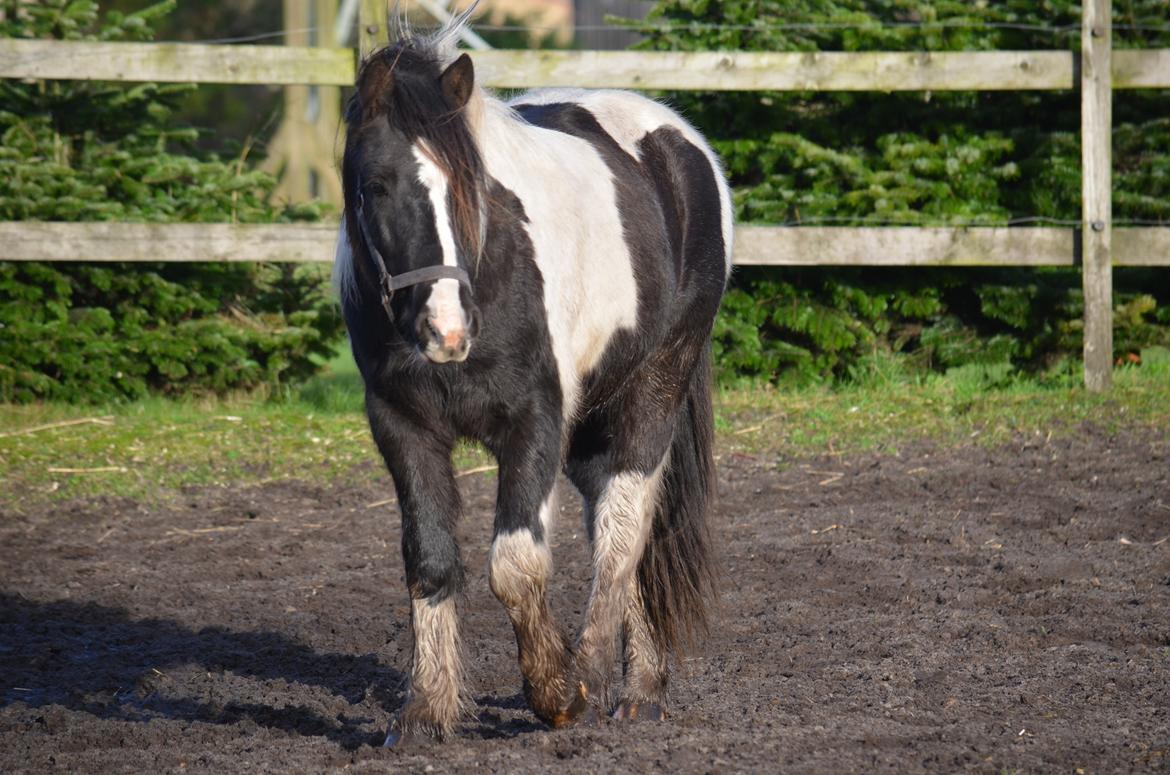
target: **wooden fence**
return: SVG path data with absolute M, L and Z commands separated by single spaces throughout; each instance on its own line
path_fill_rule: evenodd
M 1084 383 L 1092 391 L 1110 386 L 1112 362 L 1112 266 L 1170 266 L 1170 227 L 1113 228 L 1111 210 L 1111 106 L 1113 89 L 1170 88 L 1170 50 L 1112 50 L 1111 0 L 1085 0 L 1081 51 L 1000 51 L 944 53 L 834 53 L 481 51 L 475 54 L 477 73 L 486 85 L 503 88 L 567 86 L 657 89 L 813 91 L 1080 90 L 1082 107 L 1083 228 L 1020 227 L 890 228 L 738 226 L 735 262 L 741 265 L 992 266 L 1082 266 L 1085 301 Z M 11 78 L 168 82 L 348 85 L 355 79 L 356 55 L 351 49 L 139 43 L 74 42 L 0 39 L 0 77 Z M 0 222 L 0 260 L 181 261 L 331 261 L 336 229 L 334 225 L 271 225 Z M 384 35 L 379 18 L 382 0 L 361 0 L 361 51 L 369 51 Z

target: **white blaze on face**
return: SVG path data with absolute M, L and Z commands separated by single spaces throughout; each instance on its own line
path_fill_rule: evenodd
M 448 207 L 448 182 L 443 172 L 417 144 L 412 150 L 420 169 L 419 180 L 427 191 L 429 200 L 435 215 L 435 224 L 440 244 L 443 266 L 457 266 L 457 250 Z M 458 281 L 453 279 L 441 279 L 434 282 L 426 307 L 426 314 L 444 340 L 450 335 L 462 337 L 466 325 L 464 313 L 460 299 L 460 286 Z

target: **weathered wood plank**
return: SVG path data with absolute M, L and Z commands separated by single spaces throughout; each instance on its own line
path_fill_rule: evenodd
M 0 39 L 0 77 L 17 78 L 159 82 L 290 85 L 295 84 L 352 85 L 354 78 L 354 55 L 352 49 L 274 46 L 26 40 Z
M 562 86 L 697 90 L 802 90 L 878 91 L 1072 89 L 1074 85 L 1072 56 L 1069 52 L 1049 51 L 1036 52 L 870 53 L 812 52 L 807 53 L 531 51 L 498 51 L 477 52 L 473 59 L 484 83 L 490 86 L 512 88 Z
M 825 265 L 848 266 L 1075 266 L 1075 229 L 1056 227 L 972 227 L 968 228 L 906 227 L 788 227 L 741 225 L 736 228 L 735 265 L 772 266 L 812 266 Z M 1114 266 L 1135 267 L 1170 266 L 1170 225 L 1163 227 L 1128 227 L 1114 229 Z
M 1170 224 L 1164 227 L 1115 227 L 1112 232 L 1112 254 L 1114 266 L 1135 267 L 1170 267 Z
M 474 54 L 484 84 L 504 88 L 555 86 L 716 90 L 959 90 L 1070 89 L 1074 87 L 1072 53 L 1056 51 L 1013 52 L 889 53 L 841 53 L 511 51 L 499 50 Z M 280 46 L 178 44 L 0 39 L 0 77 L 24 78 L 175 82 L 351 85 L 355 76 L 351 49 Z M 1170 49 L 1114 51 L 1112 68 L 1115 89 L 1170 88 Z M 362 44 L 363 52 L 386 43 L 385 9 L 379 0 L 363 0 Z
M 331 261 L 338 228 L 335 223 L 242 225 L 220 224 L 152 224 L 105 222 L 98 223 L 0 222 L 0 260 L 39 261 L 150 262 L 241 262 L 268 261 L 307 262 Z
M 789 227 L 742 225 L 736 227 L 736 265 L 771 266 L 1074 266 L 1075 230 L 1066 228 Z M 28 222 L 0 222 L 0 260 L 25 261 L 228 262 L 267 261 L 332 262 L 337 223 L 250 225 L 204 224 L 66 223 Z M 1170 227 L 1116 228 L 1114 257 L 1117 266 L 1170 266 Z
M 1091 391 L 1105 391 L 1111 386 L 1113 341 L 1112 320 L 1112 268 L 1111 151 L 1112 125 L 1111 0 L 1084 0 L 1082 13 L 1081 80 L 1082 210 L 1082 280 L 1084 300 L 1083 360 L 1085 387 Z
M 1072 55 L 1068 52 L 840 53 L 513 51 L 494 50 L 474 53 L 477 70 L 484 85 L 511 88 L 554 86 L 718 90 L 869 90 L 886 91 L 955 90 L 1072 89 L 1073 81 Z M 149 43 L 113 43 L 0 39 L 0 77 L 177 82 L 351 85 L 354 79 L 353 53 L 349 49 Z M 385 11 L 378 17 L 379 0 L 363 0 L 362 11 L 374 17 L 362 16 L 362 52 L 385 42 Z
M 1148 50 L 1113 50 L 1112 58 L 1113 89 L 1170 88 L 1170 49 L 1150 49 Z
M 386 44 L 388 37 L 387 33 L 388 17 L 388 4 L 383 0 L 360 0 L 359 11 L 359 55 L 363 59 L 379 47 Z M 349 84 L 353 83 L 352 77 Z
M 737 227 L 734 256 L 736 265 L 806 266 L 825 265 L 856 266 L 1072 266 L 1074 247 L 1073 230 L 1065 228 L 1005 228 L 841 227 L 780 227 L 744 225 Z

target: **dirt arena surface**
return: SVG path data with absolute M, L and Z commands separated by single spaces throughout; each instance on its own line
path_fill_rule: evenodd
M 1112 434 L 1086 429 L 1073 439 L 1027 438 L 996 449 L 917 450 L 783 462 L 726 454 L 720 461 L 720 500 L 714 523 L 723 569 L 723 598 L 711 636 L 678 672 L 670 721 L 548 731 L 523 707 L 510 627 L 485 582 L 495 477 L 487 473 L 462 478 L 466 512 L 461 532 L 469 574 L 461 611 L 474 712 L 450 743 L 395 752 L 378 747 L 401 694 L 410 648 L 395 507 L 368 505 L 389 497 L 389 487 L 331 488 L 286 482 L 194 491 L 163 509 L 112 498 L 23 513 L 0 508 L 0 772 L 77 772 L 566 771 L 1005 772 L 1170 771 L 1170 431 Z M 575 500 L 566 488 L 555 544 L 555 609 L 571 629 L 577 627 L 588 590 L 587 554 Z

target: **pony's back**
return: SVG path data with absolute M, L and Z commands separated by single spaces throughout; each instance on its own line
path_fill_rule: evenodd
M 594 117 L 600 126 L 625 152 L 648 167 L 648 174 L 656 175 L 664 173 L 683 176 L 675 180 L 708 180 L 714 187 L 715 201 L 692 202 L 692 211 L 701 209 L 719 213 L 719 229 L 725 266 L 730 270 L 733 246 L 733 218 L 731 192 L 717 156 L 699 132 L 674 110 L 661 103 L 634 92 L 619 90 L 596 90 L 565 88 L 548 88 L 529 91 L 512 99 L 509 103 L 514 107 L 573 104 L 580 106 Z M 651 168 L 653 161 L 646 158 L 648 149 L 658 151 L 658 169 Z M 660 139 L 674 130 L 682 142 L 664 142 Z M 669 165 L 672 160 L 679 168 L 667 169 L 663 164 Z M 685 146 L 689 146 L 699 154 L 688 153 Z

